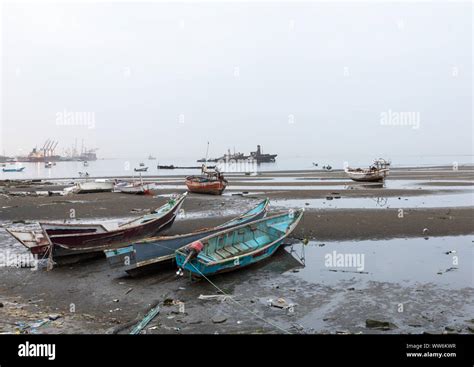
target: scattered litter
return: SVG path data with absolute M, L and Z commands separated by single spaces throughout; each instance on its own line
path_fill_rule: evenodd
M 144 328 L 157 316 L 160 311 L 160 307 L 157 305 L 149 311 L 147 315 L 131 330 L 130 334 L 135 335 L 135 334 L 139 334 L 143 328 Z
M 173 306 L 183 304 L 185 303 L 179 300 L 175 300 L 168 298 L 164 300 L 163 303 L 164 306 Z
M 110 313 L 122 310 L 120 308 L 116 308 L 112 310 L 109 310 Z
M 229 299 L 233 299 L 234 296 L 232 295 L 203 295 L 201 294 L 198 298 L 198 299 L 203 300 L 217 300 L 223 302 Z
M 220 314 L 213 316 L 211 319 L 213 323 L 223 323 L 227 321 L 227 317 L 223 316 L 225 315 L 218 315 Z
M 289 309 L 294 307 L 295 305 L 291 303 L 289 303 L 283 298 L 278 298 L 275 302 L 273 299 L 269 299 L 268 302 L 270 307 L 273 307 L 283 309 Z
M 119 299 L 114 299 L 113 302 L 117 303 L 118 301 L 119 303 Z
M 398 328 L 396 325 L 390 322 L 386 321 L 381 321 L 373 319 L 366 319 L 366 328 L 384 330 L 389 330 Z
M 53 321 L 58 319 L 62 316 L 59 314 L 51 314 L 48 316 L 49 320 Z
M 129 294 L 133 289 L 134 288 L 129 288 L 125 293 L 125 295 Z
M 337 269 L 328 269 L 328 271 L 335 272 L 351 273 L 364 274 L 369 274 L 369 272 L 365 271 L 353 271 Z

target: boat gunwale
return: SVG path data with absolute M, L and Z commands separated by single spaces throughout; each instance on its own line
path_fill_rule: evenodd
M 238 227 L 225 228 L 225 226 L 234 221 L 246 218 L 253 216 L 258 216 L 262 213 L 266 212 L 270 202 L 269 198 L 266 198 L 255 206 L 254 208 L 259 206 L 263 203 L 264 205 L 262 209 L 258 212 L 254 214 L 247 214 L 245 213 L 226 222 L 219 226 L 210 228 L 205 228 L 201 229 L 185 234 L 179 234 L 172 236 L 160 236 L 152 237 L 148 239 L 137 242 L 129 246 L 123 248 L 131 247 L 133 250 L 127 253 L 136 253 L 135 245 L 139 245 L 145 243 L 153 242 L 159 240 L 171 240 L 201 233 L 207 231 L 211 231 L 220 227 L 222 227 L 222 231 L 216 232 L 216 234 L 228 229 L 233 229 Z M 187 244 L 172 252 L 172 254 L 155 257 L 145 260 L 136 262 L 126 267 L 125 271 L 139 268 L 150 265 L 155 263 L 159 263 L 164 261 L 171 260 L 175 258 L 175 252 L 189 244 Z M 118 256 L 123 256 L 122 255 L 113 255 L 109 257 Z M 247 223 L 243 223 L 243 225 L 253 223 L 249 222 Z M 107 250 L 104 252 L 113 251 L 115 250 Z M 252 209 L 248 210 L 251 211 Z
M 304 212 L 304 208 L 301 208 L 298 212 L 298 218 L 294 220 L 288 229 L 280 236 L 274 241 L 264 246 L 259 247 L 254 250 L 237 255 L 221 260 L 206 262 L 196 257 L 196 261 L 202 264 L 206 267 L 234 261 L 239 258 L 246 256 L 252 255 L 270 247 L 287 236 L 295 229 L 302 217 Z M 199 241 L 206 241 L 210 238 L 218 236 L 224 233 L 234 231 L 249 225 L 257 223 L 274 218 L 281 216 L 288 215 L 288 213 L 283 214 L 279 214 L 272 216 L 260 219 L 259 220 L 241 225 L 228 229 L 222 231 L 209 236 L 202 239 Z M 182 256 L 187 257 L 181 250 L 184 248 L 181 248 L 175 251 Z
M 185 198 L 187 193 L 185 191 L 180 197 L 177 201 L 167 212 L 161 213 L 155 212 L 160 215 L 148 221 L 139 223 L 128 227 L 125 226 L 143 218 L 151 214 L 146 214 L 135 219 L 129 222 L 123 224 L 122 226 L 112 230 L 107 230 L 104 226 L 105 232 L 102 234 L 112 234 L 127 230 L 133 229 L 156 221 L 163 218 L 164 216 L 168 214 L 175 209 L 177 205 L 181 206 Z M 73 237 L 80 236 L 86 238 L 86 236 L 91 236 L 99 234 L 97 233 L 75 233 L 71 234 L 54 235 L 50 236 L 54 239 L 56 238 Z M 155 211 L 170 204 L 168 202 L 160 207 L 155 210 Z M 40 226 L 42 227 L 43 222 L 40 222 Z M 43 231 L 47 231 L 45 230 L 42 228 Z M 179 207 L 177 210 L 179 211 Z M 69 224 L 74 225 L 75 224 Z

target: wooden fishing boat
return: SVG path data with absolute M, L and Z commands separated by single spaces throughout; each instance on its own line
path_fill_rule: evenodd
M 52 250 L 52 256 L 56 258 L 65 256 L 101 252 L 108 249 L 123 247 L 141 239 L 155 235 L 160 231 L 171 226 L 186 196 L 185 193 L 176 197 L 171 198 L 167 203 L 150 213 L 120 225 L 116 228 L 110 230 L 101 224 L 82 224 L 40 223 L 41 231 L 33 231 L 17 230 L 13 228 L 7 229 L 9 233 L 24 245 L 34 254 L 44 256 Z
M 121 268 L 130 275 L 138 275 L 142 273 L 151 271 L 155 269 L 160 268 L 163 263 L 174 260 L 176 250 L 188 244 L 215 233 L 263 218 L 266 214 L 269 203 L 269 199 L 265 199 L 253 208 L 245 213 L 235 218 L 216 227 L 210 228 L 206 228 L 185 234 L 170 236 L 162 236 L 150 238 L 119 249 L 109 250 L 105 251 L 106 256 L 110 266 L 116 268 Z
M 303 215 L 303 209 L 283 214 L 275 215 L 219 232 L 192 243 L 176 251 L 176 261 L 181 273 L 183 269 L 198 277 L 207 276 L 242 268 L 261 261 L 273 255 L 291 232 L 295 229 Z
M 191 192 L 204 194 L 221 195 L 227 186 L 228 182 L 224 177 L 221 172 L 216 169 L 210 171 L 204 164 L 201 169 L 202 169 L 202 174 L 199 176 L 190 176 L 186 177 L 185 182 L 188 189 Z
M 349 167 L 345 168 L 345 171 L 349 178 L 355 181 L 360 182 L 379 182 L 384 180 L 388 176 L 389 172 L 389 167 L 390 163 L 382 159 L 376 159 L 373 163 L 369 168 L 365 169 L 358 168 L 354 169 Z
M 23 167 L 15 167 L 3 168 L 2 171 L 5 172 L 21 172 L 25 169 L 24 165 Z
M 97 180 L 93 181 L 88 181 L 80 182 L 76 184 L 76 193 L 82 194 L 87 193 L 106 192 L 110 192 L 112 191 L 114 187 L 114 182 L 112 181 L 100 180 Z
M 120 183 L 115 185 L 114 187 L 114 191 L 123 193 L 141 195 L 149 195 L 151 192 L 148 184 L 140 183 L 141 182 L 137 183 Z

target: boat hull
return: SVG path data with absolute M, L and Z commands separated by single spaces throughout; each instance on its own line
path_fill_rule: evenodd
M 223 230 L 235 227 L 235 226 L 248 223 L 265 217 L 268 205 L 268 199 L 267 199 L 245 214 L 221 225 L 213 228 L 196 231 L 188 234 L 172 236 L 164 236 L 144 241 L 122 248 L 114 250 L 106 251 L 106 256 L 110 266 L 116 268 L 120 267 L 130 275 L 137 275 L 159 269 L 163 263 L 174 261 L 176 250 L 188 244 Z
M 176 262 L 179 267 L 188 271 L 193 275 L 199 277 L 205 277 L 246 267 L 261 261 L 272 256 L 298 224 L 304 211 L 297 211 L 294 213 L 282 214 L 262 219 L 230 229 L 224 230 L 208 237 L 201 239 L 200 244 L 203 249 L 193 257 L 189 246 L 177 250 L 175 256 Z
M 187 178 L 185 182 L 187 187 L 190 192 L 202 194 L 221 195 L 225 189 L 227 185 L 227 181 L 225 180 L 206 181 L 202 182 L 196 179 L 192 178 Z
M 114 183 L 112 182 L 103 182 L 89 181 L 85 181 L 87 182 L 82 182 L 77 184 L 77 190 L 76 192 L 80 194 L 88 193 L 105 192 L 110 192 L 112 191 L 114 187 Z
M 345 171 L 349 178 L 350 178 L 354 181 L 359 182 L 380 182 L 384 180 L 388 175 L 388 170 L 365 171 L 363 170 L 358 171 L 356 170 L 347 170 Z
M 30 250 L 33 254 L 44 255 L 52 248 L 52 254 L 54 258 L 58 258 L 85 254 L 100 253 L 108 249 L 123 247 L 147 237 L 153 236 L 172 225 L 186 196 L 186 192 L 175 200 L 166 204 L 153 213 L 137 218 L 112 230 L 108 230 L 100 224 L 68 224 L 40 223 L 41 231 L 35 232 L 18 231 L 14 229 L 7 230 L 12 235 Z

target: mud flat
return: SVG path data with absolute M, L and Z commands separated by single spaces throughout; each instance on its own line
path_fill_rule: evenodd
M 109 268 L 103 259 L 56 268 L 51 271 L 0 267 L 0 332 L 61 333 L 124 333 L 155 303 L 160 302 L 161 312 L 146 329 L 146 333 L 421 333 L 473 333 L 474 295 L 472 254 L 474 243 L 473 171 L 469 169 L 455 171 L 442 167 L 433 169 L 394 170 L 384 187 L 363 187 L 346 180 L 341 172 L 315 172 L 311 171 L 270 173 L 255 177 L 232 177 L 227 194 L 221 197 L 189 195 L 184 204 L 185 216 L 177 220 L 168 234 L 183 233 L 199 228 L 216 225 L 246 210 L 263 197 L 270 197 L 273 212 L 305 206 L 305 216 L 286 246 L 268 261 L 244 270 L 214 277 L 213 282 L 230 297 L 199 299 L 200 295 L 223 295 L 205 280 L 192 281 L 187 277 L 176 277 L 173 264 L 145 277 L 132 278 Z M 0 252 L 22 253 L 26 250 L 5 232 L 4 228 L 42 220 L 69 220 L 70 209 L 75 210 L 77 220 L 100 221 L 123 220 L 163 204 L 168 194 L 179 191 L 182 179 L 178 176 L 159 183 L 153 196 L 137 196 L 114 193 L 37 197 L 7 195 L 10 190 L 33 190 L 44 186 L 32 183 L 18 189 L 13 182 L 6 185 L 0 199 Z M 364 258 L 363 265 L 327 263 L 339 253 Z M 53 189 L 64 187 L 54 182 L 47 187 Z

